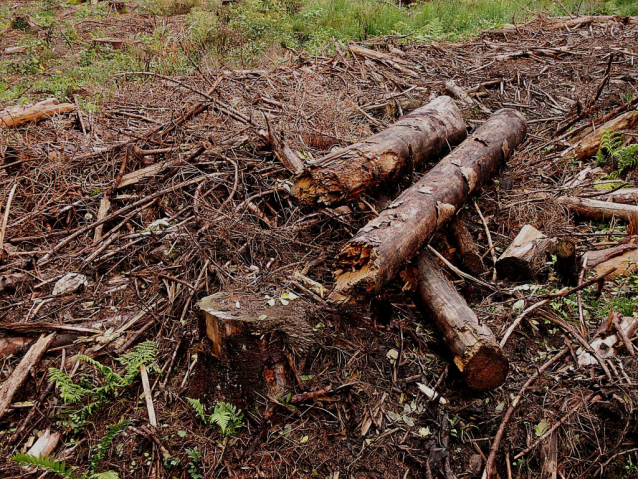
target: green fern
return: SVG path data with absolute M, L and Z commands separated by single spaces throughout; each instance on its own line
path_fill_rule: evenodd
M 618 169 L 619 175 L 627 170 L 638 167 L 638 144 L 623 146 L 623 142 L 622 135 L 617 131 L 606 130 L 601 133 L 601 138 L 600 147 L 596 155 L 596 164 L 600 166 L 606 164 L 608 160 L 612 160 L 612 166 Z
M 116 360 L 125 367 L 125 371 L 124 382 L 129 386 L 139 374 L 141 365 L 147 365 L 153 362 L 157 355 L 157 344 L 152 341 L 147 341 L 138 345 L 135 349 L 119 358 Z
M 95 449 L 95 452 L 91 460 L 90 471 L 95 474 L 98 464 L 106 453 L 117 436 L 129 426 L 130 421 L 126 419 L 108 427 L 105 435 Z
M 210 426 L 217 425 L 222 436 L 225 437 L 235 434 L 243 425 L 244 416 L 240 409 L 230 403 L 222 402 L 218 402 L 215 406 L 213 413 L 207 418 L 205 414 L 204 407 L 198 399 L 187 398 L 187 400 L 205 424 Z
M 53 456 L 35 456 L 33 455 L 20 453 L 13 456 L 12 460 L 22 466 L 28 467 L 32 467 L 54 473 L 67 478 L 76 478 L 72 469 L 67 467 L 65 462 L 56 460 Z

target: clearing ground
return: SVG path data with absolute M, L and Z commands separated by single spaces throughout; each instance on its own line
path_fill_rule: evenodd
M 597 365 L 578 367 L 579 337 L 592 338 L 614 312 L 635 316 L 638 275 L 618 276 L 597 292 L 595 286 L 583 290 L 581 316 L 576 293 L 554 299 L 524 319 L 504 347 L 511 368 L 505 385 L 491 392 L 470 391 L 460 378 L 438 333 L 416 310 L 399 277 L 388 287 L 381 307 L 350 310 L 330 305 L 292 276 L 296 271 L 331 289 L 336 257 L 340 247 L 422 172 L 342 209 L 300 207 L 290 195 L 290 174 L 273 156 L 260 131 L 270 129 L 305 158 L 315 158 L 384 129 L 402 115 L 445 93 L 448 79 L 473 94 L 473 105 L 460 104 L 469 127 L 479 127 L 496 109 L 518 109 L 528 119 L 528 138 L 498 175 L 462 213 L 488 264 L 491 256 L 486 227 L 499 255 L 527 223 L 551 236 L 575 238 L 579 252 L 614 245 L 631 233 L 623 223 L 576 221 L 556 199 L 563 194 L 591 194 L 593 187 L 636 185 L 635 165 L 622 168 L 601 156 L 598 176 L 571 187 L 567 183 L 595 162 L 562 155 L 576 131 L 609 114 L 635 109 L 637 95 L 638 25 L 633 18 L 588 17 L 580 20 L 547 18 L 487 32 L 460 42 L 410 43 L 400 35 L 365 41 L 360 45 L 393 55 L 394 63 L 353 55 L 338 42 L 330 54 L 309 56 L 287 48 L 276 64 L 240 69 L 192 68 L 189 74 L 145 69 L 116 77 L 105 96 L 93 85 L 88 108 L 0 132 L 2 205 L 13 192 L 3 243 L 0 339 L 4 353 L 0 378 L 7 379 L 40 334 L 58 334 L 1 419 L 2 477 L 36 476 L 8 460 L 14 453 L 25 452 L 45 429 L 62 433 L 55 456 L 77 467 L 76 473 L 114 471 L 121 477 L 397 477 L 480 477 L 502 419 L 524 384 L 551 358 L 560 355 L 523 394 L 497 451 L 495 469 L 501 477 L 604 477 L 631 477 L 638 472 L 636 421 L 636 358 L 625 351 L 610 360 L 611 378 Z M 209 414 L 218 403 L 221 374 L 216 370 L 197 301 L 220 290 L 301 303 L 310 310 L 311 345 L 289 353 L 296 377 L 283 398 L 234 398 L 245 415 L 234 432 L 204 422 L 186 398 L 199 398 Z M 500 339 L 519 312 L 563 287 L 551 272 L 538 283 L 493 282 L 487 271 L 488 289 L 470 281 L 456 281 L 459 290 Z M 137 45 L 116 45 L 126 28 L 151 31 L 151 17 L 104 30 L 111 62 L 128 55 Z M 82 273 L 88 282 L 76 292 L 54 295 L 54 285 L 67 273 Z M 141 364 L 147 364 L 157 425 L 150 426 L 142 382 L 136 375 Z M 73 376 L 87 393 L 73 405 L 70 379 L 59 371 L 53 378 L 66 388 L 53 388 L 49 367 Z M 0 39 L 0 51 L 18 44 L 21 32 L 13 30 Z M 445 255 L 451 250 L 443 234 L 429 243 Z M 104 365 L 124 373 L 132 363 L 134 374 L 113 381 Z M 83 90 L 73 86 L 61 96 L 82 103 Z M 429 399 L 419 384 L 435 389 L 447 402 Z M 73 357 L 80 352 L 100 361 L 92 366 Z M 324 390 L 308 400 L 292 401 L 296 394 Z M 23 64 L 34 59 L 29 50 L 18 54 Z M 96 29 L 92 19 L 77 29 Z

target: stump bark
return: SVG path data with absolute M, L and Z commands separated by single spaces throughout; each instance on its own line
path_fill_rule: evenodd
M 276 305 L 270 306 L 266 298 L 246 293 L 236 293 L 220 292 L 202 299 L 198 304 L 203 313 L 205 335 L 211 342 L 211 353 L 203 362 L 204 368 L 198 372 L 196 381 L 204 391 L 202 395 L 211 394 L 250 408 L 259 394 L 274 399 L 283 396 L 290 373 L 290 356 L 298 354 L 310 348 L 313 332 L 306 320 L 306 310 L 300 301 L 276 299 Z
M 425 250 L 418 257 L 418 292 L 416 302 L 424 317 L 432 320 L 443 335 L 444 339 L 454 356 L 454 362 L 469 387 L 478 390 L 484 390 L 496 388 L 504 382 L 507 376 L 509 364 L 497 342 L 494 335 L 487 325 L 481 323 L 476 315 L 450 282 L 440 272 L 434 258 L 429 251 Z
M 460 112 L 450 97 L 443 96 L 405 116 L 385 130 L 365 140 L 330 154 L 308 164 L 304 173 L 298 176 L 294 182 L 293 195 L 302 203 L 311 205 L 315 204 L 332 205 L 358 199 L 365 191 L 371 191 L 386 183 L 394 181 L 407 171 L 419 168 L 427 162 L 444 154 L 453 146 L 461 142 L 466 136 L 466 128 Z
M 460 260 L 462 266 L 468 271 L 474 275 L 479 275 L 485 272 L 486 269 L 484 264 L 477 244 L 464 222 L 456 215 L 451 221 L 450 224 L 448 237 L 456 247 L 456 255 Z
M 336 286 L 330 299 L 336 302 L 345 302 L 359 295 L 379 294 L 384 286 L 395 277 L 403 267 L 417 252 L 422 244 L 449 219 L 482 184 L 495 173 L 500 165 L 511 156 L 513 149 L 521 143 L 526 134 L 526 121 L 518 112 L 505 109 L 496 113 L 469 138 L 452 153 L 445 158 L 411 187 L 405 191 L 375 219 L 371 221 L 344 245 L 337 259 Z

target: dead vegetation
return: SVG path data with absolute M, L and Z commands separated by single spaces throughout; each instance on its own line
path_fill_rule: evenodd
M 6 457 L 29 450 L 40 431 L 60 432 L 55 457 L 78 467 L 78 472 L 118 471 L 121 477 L 407 477 L 579 477 L 627 477 L 635 472 L 636 433 L 634 325 L 636 277 L 631 267 L 602 270 L 588 262 L 594 250 L 617 248 L 605 261 L 635 253 L 636 217 L 608 214 L 618 203 L 608 202 L 594 221 L 579 205 L 600 202 L 612 190 L 635 185 L 635 171 L 615 165 L 611 147 L 601 153 L 599 170 L 587 156 L 575 157 L 581 133 L 633 111 L 638 103 L 635 71 L 638 31 L 635 19 L 589 18 L 524 24 L 459 44 L 406 45 L 393 38 L 369 42 L 333 56 L 308 58 L 290 51 L 287 64 L 272 70 L 217 71 L 176 78 L 140 72 L 119 76 L 115 96 L 90 116 L 79 109 L 0 133 L 2 204 L 0 308 L 2 312 L 2 444 Z M 458 368 L 460 354 L 416 308 L 409 295 L 425 269 L 404 268 L 423 240 L 401 262 L 363 306 L 349 307 L 329 301 L 341 248 L 434 165 L 408 170 L 391 183 L 340 206 L 303 206 L 291 194 L 295 178 L 281 165 L 282 149 L 307 163 L 384 130 L 402 115 L 446 92 L 456 93 L 471 134 L 500 108 L 516 109 L 527 118 L 528 135 L 493 181 L 486 181 L 466 209 L 460 200 L 454 209 L 477 247 L 486 270 L 466 274 L 440 223 L 426 236 L 445 275 L 438 278 L 450 297 L 456 297 L 451 279 L 484 328 L 487 324 L 510 365 L 506 382 L 495 391 L 478 392 L 468 389 Z M 569 238 L 585 261 L 576 284 L 563 287 L 547 256 L 535 257 L 527 279 L 499 272 L 498 261 L 526 224 L 543 233 L 524 242 L 546 256 L 545 240 Z M 54 367 L 89 391 L 72 406 L 50 378 L 47 370 Z M 222 290 L 226 303 L 202 316 L 197 302 Z M 292 303 L 296 323 L 279 320 L 271 328 L 268 308 L 284 309 Z M 236 331 L 231 323 L 240 312 L 261 323 Z M 25 471 L 9 460 L 1 465 L 4 477 L 22 477 Z M 622 130 L 622 146 L 635 142 L 635 126 Z M 154 340 L 157 350 L 139 361 L 140 349 Z M 233 434 L 219 424 L 224 416 L 234 426 Z M 121 378 L 109 381 L 104 365 Z M 242 407 L 242 419 L 226 402 Z M 249 378 L 231 376 L 241 367 Z M 251 340 L 250 356 L 241 347 Z

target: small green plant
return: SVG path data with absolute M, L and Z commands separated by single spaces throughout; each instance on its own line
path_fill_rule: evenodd
M 232 404 L 224 402 L 218 402 L 215 406 L 213 413 L 206 418 L 204 407 L 198 399 L 187 398 L 188 402 L 193 408 L 204 423 L 210 426 L 217 426 L 222 436 L 227 437 L 235 434 L 243 425 L 244 416 L 240 409 Z
M 196 447 L 191 449 L 187 447 L 186 452 L 189 458 L 189 462 L 187 468 L 187 470 L 191 479 L 202 479 L 203 477 L 202 473 L 200 472 L 201 454 Z
M 155 342 L 146 341 L 116 360 L 124 367 L 123 375 L 118 374 L 111 368 L 87 356 L 79 355 L 78 359 L 94 367 L 101 377 L 101 381 L 96 381 L 94 376 L 82 375 L 77 383 L 62 371 L 56 368 L 49 368 L 49 379 L 55 382 L 60 391 L 60 395 L 65 404 L 74 405 L 85 399 L 84 405 L 69 415 L 76 429 L 83 425 L 87 418 L 106 402 L 112 396 L 117 397 L 122 389 L 130 386 L 139 374 L 140 366 L 152 364 L 157 354 L 157 346 Z
M 622 136 L 619 132 L 606 130 L 602 132 L 601 139 L 600 148 L 596 156 L 596 164 L 603 165 L 611 160 L 613 168 L 617 169 L 620 174 L 627 170 L 638 167 L 638 144 L 624 146 Z

